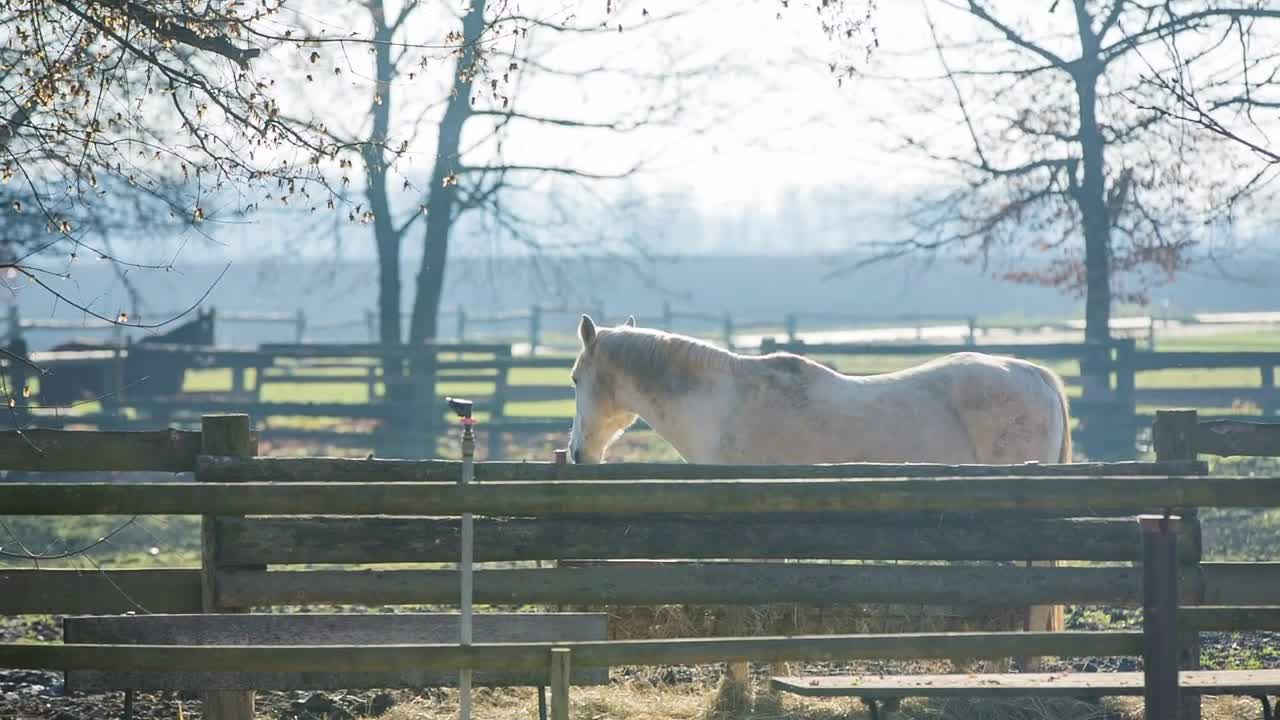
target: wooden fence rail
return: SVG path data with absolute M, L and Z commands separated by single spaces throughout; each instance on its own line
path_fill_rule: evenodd
M 1268 507 L 1280 505 L 1280 477 L 1037 477 L 1010 478 L 909 478 L 888 480 L 684 481 L 480 483 L 463 487 L 444 483 L 176 483 L 12 483 L 0 486 L 0 506 L 12 515 L 172 514 L 243 515 L 250 514 L 431 515 L 538 515 L 679 512 L 702 513 L 822 512 L 946 512 L 1020 510 L 1078 513 L 1168 507 Z
M 570 649 L 575 665 L 590 667 L 703 664 L 739 660 L 823 662 L 856 659 L 881 660 L 933 658 L 997 658 L 1030 653 L 1046 653 L 1067 657 L 1096 656 L 1136 656 L 1142 653 L 1142 633 L 1076 631 L 1057 633 L 1011 632 L 830 635 L 777 638 L 727 638 L 599 641 L 554 643 L 498 643 L 361 646 L 357 645 L 299 646 L 79 645 L 0 645 L 0 666 L 39 669 L 95 670 L 128 667 L 142 671 L 276 672 L 387 672 L 409 667 L 425 670 L 452 670 L 461 667 L 498 672 L 537 672 L 546 668 L 552 647 Z

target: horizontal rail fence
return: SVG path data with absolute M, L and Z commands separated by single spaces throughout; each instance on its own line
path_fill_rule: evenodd
M 262 440 L 273 443 L 292 442 L 376 452 L 387 457 L 431 457 L 438 454 L 437 440 L 445 425 L 447 408 L 443 398 L 452 388 L 488 387 L 491 393 L 476 404 L 493 428 L 515 431 L 567 430 L 568 421 L 533 418 L 532 424 L 503 415 L 508 403 L 572 397 L 571 388 L 507 387 L 512 367 L 568 369 L 568 360 L 537 358 L 512 359 L 510 345 L 469 343 L 428 345 L 419 347 L 333 344 L 266 344 L 254 350 L 156 344 L 104 351 L 75 351 L 33 354 L 36 363 L 56 355 L 59 361 L 98 366 L 114 380 L 113 364 L 131 352 L 147 352 L 153 359 L 188 369 L 187 385 L 178 395 L 136 395 L 113 381 L 100 407 L 87 412 L 42 406 L 38 389 L 28 398 L 18 398 L 15 410 L 38 426 L 133 430 L 198 426 L 202 414 L 247 410 L 255 420 Z M 19 387 L 25 385 L 23 368 L 8 366 Z M 489 450 L 495 456 L 501 452 L 498 435 L 494 435 Z M 193 382 L 193 373 L 205 373 Z
M 447 415 L 443 396 L 464 395 L 475 399 L 486 460 L 502 459 L 508 454 L 511 440 L 544 434 L 567 434 L 571 423 L 573 390 L 567 379 L 572 356 L 516 355 L 510 345 L 498 343 L 444 343 L 417 348 L 356 344 L 269 344 L 253 351 L 155 344 L 112 350 L 57 353 L 59 362 L 103 368 L 110 390 L 100 410 L 41 408 L 39 392 L 19 400 L 15 410 L 39 426 L 114 429 L 157 429 L 168 426 L 195 427 L 201 413 L 248 410 L 268 443 L 288 442 L 352 453 L 415 457 L 433 457 Z M 1278 352 L 1148 352 L 1124 340 L 1105 345 L 1071 343 L 982 345 L 976 349 L 1044 362 L 1059 370 L 1073 391 L 1072 414 L 1079 421 L 1073 432 L 1083 456 L 1101 460 L 1133 459 L 1140 436 L 1149 428 L 1154 406 L 1180 405 L 1200 408 L 1204 417 L 1231 419 L 1274 416 L 1280 409 L 1280 393 L 1275 384 Z M 914 344 L 780 343 L 767 338 L 760 350 L 802 353 L 855 374 L 864 374 L 971 348 L 966 345 Z M 186 387 L 178 395 L 148 395 L 120 385 L 112 366 L 135 350 L 158 360 L 171 355 L 175 365 L 189 368 Z M 1160 383 L 1160 372 L 1176 369 L 1245 370 L 1246 377 L 1189 388 L 1145 387 Z M 8 364 L 12 386 L 25 387 L 30 371 L 18 363 Z M 48 360 L 49 353 L 36 353 L 35 360 Z
M 124 344 L 124 334 L 127 326 L 87 316 L 79 319 L 53 318 L 22 318 L 18 306 L 12 304 L 8 310 L 6 333 L 6 344 L 11 347 L 14 342 L 24 341 L 29 332 L 47 332 L 74 335 L 103 332 L 109 334 L 114 344 Z M 294 341 L 300 343 L 304 341 L 308 325 L 307 317 L 303 309 L 299 308 L 292 312 L 270 311 L 231 311 L 212 308 L 219 324 L 230 323 L 278 325 L 291 327 Z M 179 318 L 187 311 L 175 311 L 153 313 L 156 318 Z
M 1083 334 L 1084 320 L 1029 321 L 999 321 L 961 313 L 904 313 L 884 315 L 799 310 L 772 316 L 754 316 L 692 308 L 666 300 L 657 312 L 634 312 L 641 325 L 717 339 L 731 349 L 745 339 L 748 345 L 758 340 L 740 335 L 772 336 L 786 342 L 799 342 L 807 336 L 847 336 L 863 342 L 899 343 L 906 342 L 949 342 L 973 345 L 1001 338 L 1028 338 L 1047 333 Z M 503 341 L 526 344 L 529 348 L 572 347 L 573 317 L 586 311 L 600 324 L 626 317 L 624 312 L 607 319 L 602 305 L 598 301 L 589 307 L 572 309 L 562 305 L 478 312 L 459 307 L 442 311 L 442 327 L 451 328 L 453 341 Z M 1243 326 L 1274 326 L 1280 322 L 1280 312 L 1206 313 L 1172 315 L 1168 314 L 1111 318 L 1112 336 L 1143 341 L 1147 349 L 1155 349 L 1157 332 L 1173 327 L 1212 326 L 1227 328 Z M 549 341 L 543 335 L 550 322 L 562 322 L 565 329 Z M 371 338 L 375 337 L 376 313 L 370 309 L 366 314 Z
M 487 604 L 647 605 L 652 604 L 966 604 L 1001 607 L 1073 603 L 1137 606 L 1145 601 L 1136 513 L 1174 511 L 1186 518 L 1177 536 L 1176 591 L 1180 604 L 1206 609 L 1185 615 L 1183 631 L 1277 622 L 1275 614 L 1242 607 L 1273 603 L 1280 592 L 1280 564 L 1200 562 L 1197 507 L 1280 507 L 1280 477 L 1209 477 L 1194 456 L 1201 440 L 1217 444 L 1209 452 L 1280 449 L 1280 426 L 1199 422 L 1193 413 L 1162 417 L 1156 448 L 1170 462 L 1015 466 L 862 465 L 772 466 L 625 465 L 580 467 L 541 463 L 479 463 L 472 484 L 458 485 L 459 462 L 258 457 L 245 416 L 205 418 L 202 433 L 90 433 L 50 431 L 30 438 L 0 433 L 0 467 L 43 471 L 82 469 L 96 456 L 101 470 L 195 470 L 194 483 L 7 483 L 0 486 L 0 506 L 9 515 L 198 514 L 205 516 L 202 569 L 115 570 L 104 573 L 22 569 L 0 571 L 0 613 L 120 612 L 122 591 L 152 612 L 201 613 L 283 605 L 345 603 L 377 605 L 455 603 L 460 579 L 456 570 L 396 569 L 369 571 L 296 569 L 312 563 L 388 564 L 454 561 L 459 547 L 458 516 L 476 514 L 475 552 L 478 563 L 556 561 L 555 567 L 483 567 L 475 572 L 475 602 Z M 1142 651 L 1140 633 L 994 633 L 565 642 L 579 665 L 882 658 L 1136 655 Z M 544 642 L 470 646 L 326 647 L 191 648 L 184 646 L 0 646 L 0 665 L 100 669 L 121 663 L 136 670 L 335 671 L 452 670 L 464 665 L 479 671 L 542 672 L 551 646 Z M 1028 560 L 1101 562 L 1087 567 L 1030 565 Z M 95 456 L 108 443 L 120 448 Z

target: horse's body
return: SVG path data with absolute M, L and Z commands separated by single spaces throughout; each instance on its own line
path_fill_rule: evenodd
M 214 311 L 205 312 L 198 312 L 197 317 L 167 332 L 147 336 L 128 346 L 128 354 L 124 361 L 124 383 L 131 397 L 171 396 L 180 393 L 190 356 L 147 347 L 159 344 L 210 346 L 214 345 Z M 40 402 L 46 406 L 62 406 L 103 397 L 107 390 L 106 368 L 112 360 L 105 359 L 96 362 L 53 360 L 43 364 L 48 374 L 41 379 Z M 71 341 L 54 346 L 50 350 L 61 351 L 109 350 L 118 347 L 110 344 L 81 341 Z
M 843 375 L 809 359 L 789 354 L 747 356 L 731 353 L 693 339 L 667 333 L 625 327 L 600 330 L 580 356 L 576 368 L 579 404 L 570 445 L 576 462 L 599 462 L 608 444 L 638 416 L 669 442 L 688 463 L 755 464 L 865 462 L 910 462 L 1002 464 L 1070 462 L 1071 452 L 1066 395 L 1060 379 L 1052 371 L 1030 362 L 976 353 L 954 354 L 899 372 L 859 377 Z M 582 376 L 591 376 L 590 388 L 584 386 Z
M 635 328 L 632 319 L 623 327 L 599 329 L 584 315 L 579 331 L 583 346 L 573 370 L 577 406 L 569 451 L 576 463 L 601 462 L 608 446 L 639 416 L 689 462 L 716 464 L 803 464 L 848 462 L 977 464 L 1070 463 L 1072 453 L 1067 399 L 1061 379 L 1048 369 L 1026 361 L 971 352 L 949 355 L 902 371 L 861 377 L 844 375 L 804 357 L 782 353 L 763 356 L 738 355 L 688 337 Z M 1028 615 L 1031 630 L 1061 630 L 1061 607 L 1035 607 Z

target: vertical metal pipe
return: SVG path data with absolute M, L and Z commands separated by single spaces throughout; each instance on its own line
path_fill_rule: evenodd
M 474 527 L 472 514 L 466 513 L 461 516 L 460 599 L 460 645 L 469 646 L 472 642 L 473 570 L 473 553 Z M 462 429 L 461 451 L 462 457 L 460 486 L 466 486 L 474 480 L 474 452 L 475 444 L 474 429 L 475 421 L 471 416 L 472 405 L 470 401 L 448 398 L 449 405 L 460 418 Z M 459 669 L 459 720 L 471 720 L 471 699 L 472 669 L 464 667 Z

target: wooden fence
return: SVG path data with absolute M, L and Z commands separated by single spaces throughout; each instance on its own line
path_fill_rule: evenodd
M 772 335 L 777 342 L 800 342 L 805 334 L 817 333 L 896 330 L 879 335 L 892 342 L 921 342 L 931 339 L 974 345 L 993 336 L 1032 336 L 1042 333 L 1083 333 L 1083 320 L 1071 320 L 1007 322 L 963 313 L 928 313 L 866 314 L 832 312 L 794 311 L 772 316 L 754 316 L 684 307 L 665 301 L 657 312 L 636 312 L 640 325 L 716 339 L 727 348 L 736 347 L 740 334 Z M 598 324 L 621 321 L 628 313 L 616 311 L 608 315 L 602 303 L 596 302 L 587 307 L 533 305 L 527 308 L 492 312 L 476 312 L 460 307 L 442 310 L 441 327 L 452 329 L 452 342 L 509 342 L 526 344 L 529 348 L 572 347 L 572 332 L 578 313 L 589 312 Z M 1114 336 L 1143 341 L 1148 349 L 1156 349 L 1158 334 L 1173 327 L 1210 326 L 1225 328 L 1280 325 L 1280 312 L 1200 313 L 1173 315 L 1166 311 L 1159 314 L 1112 318 L 1111 326 Z M 366 312 L 370 342 L 376 338 L 376 312 Z M 548 339 L 545 330 L 553 324 L 565 330 Z
M 493 389 L 478 405 L 501 429 L 505 404 L 552 396 L 564 397 L 563 389 L 551 394 L 544 387 L 507 389 L 507 380 L 514 367 L 564 367 L 564 361 L 529 358 L 514 362 L 509 344 L 442 344 L 417 347 L 331 344 L 265 344 L 253 350 L 148 344 L 147 353 L 171 356 L 173 365 L 187 369 L 188 383 L 181 395 L 162 396 L 135 394 L 112 368 L 128 356 L 130 350 L 59 352 L 57 360 L 100 364 L 106 378 L 105 391 L 88 412 L 41 406 L 38 375 L 17 363 L 9 365 L 11 387 L 25 387 L 33 380 L 37 390 L 29 397 L 16 397 L 14 411 L 25 422 L 39 426 L 134 430 L 198 426 L 202 414 L 247 410 L 256 420 L 261 438 L 274 442 L 300 441 L 314 446 L 357 448 L 392 457 L 431 457 L 437 454 L 437 440 L 446 420 L 446 405 L 436 386 L 446 384 L 474 387 L 478 383 Z M 212 387 L 192 380 L 192 372 L 219 376 Z M 37 364 L 50 357 L 50 353 L 35 353 L 30 357 Z M 532 429 L 540 430 L 552 424 L 543 422 Z
M 1280 591 L 1280 570 L 1273 564 L 1199 562 L 1197 507 L 1280 507 L 1280 478 L 1207 478 L 1194 456 L 1199 442 L 1217 452 L 1263 451 L 1280 455 L 1280 426 L 1206 423 L 1186 414 L 1165 419 L 1157 443 L 1162 455 L 1182 457 L 1158 464 L 969 466 L 883 465 L 773 466 L 478 464 L 475 484 L 457 484 L 461 462 L 259 458 L 246 416 L 210 416 L 199 433 L 7 433 L 0 437 L 0 468 L 31 470 L 194 470 L 195 483 L 7 483 L 0 487 L 0 505 L 8 515 L 200 514 L 205 519 L 200 570 L 0 570 L 0 612 L 199 612 L 314 603 L 409 605 L 457 601 L 457 570 L 286 570 L 282 566 L 320 562 L 432 562 L 456 558 L 459 515 L 476 514 L 476 562 L 557 560 L 555 568 L 493 568 L 475 573 L 475 602 L 617 605 L 652 603 L 931 603 L 1000 606 L 1069 602 L 1135 605 L 1144 601 L 1142 573 L 1132 565 L 1140 541 L 1133 511 L 1179 509 L 1190 521 L 1181 534 L 1180 572 L 1168 579 L 1186 605 L 1249 606 L 1271 603 Z M 375 671 L 414 670 L 544 671 L 551 648 L 568 648 L 576 667 L 754 660 L 904 659 L 908 657 L 1105 656 L 1144 653 L 1139 633 L 994 633 L 589 641 L 585 642 L 296 647 L 119 646 L 73 642 L 59 646 L 0 646 L 0 666 L 188 671 Z M 1275 613 L 1210 607 L 1188 614 L 1180 630 L 1271 625 Z M 1088 560 L 1100 566 L 946 565 L 953 560 Z M 857 564 L 758 564 L 762 557 L 861 561 Z M 909 561 L 901 565 L 868 564 L 877 559 Z
M 476 514 L 476 562 L 557 560 L 557 568 L 499 567 L 475 572 L 475 602 L 496 604 L 885 603 L 1002 606 L 1066 602 L 1134 606 L 1144 601 L 1142 572 L 1131 564 L 1064 567 L 937 565 L 956 560 L 1086 560 L 1096 564 L 1133 561 L 1140 543 L 1132 513 L 1173 508 L 1187 516 L 1176 592 L 1184 605 L 1269 605 L 1280 592 L 1280 569 L 1273 563 L 1200 563 L 1196 507 L 1280 507 L 1280 477 L 1204 477 L 1204 465 L 1190 459 L 1201 442 L 1216 452 L 1280 451 L 1280 427 L 1169 417 L 1157 441 L 1162 454 L 1183 455 L 1176 462 L 997 466 L 864 465 L 772 466 L 625 465 L 570 467 L 545 463 L 478 463 L 473 484 L 456 484 L 464 466 L 456 462 L 257 457 L 247 416 L 206 417 L 201 433 L 87 433 L 51 431 L 32 436 L 0 435 L 0 467 L 27 470 L 194 470 L 195 482 L 141 483 L 0 484 L 0 506 L 9 515 L 202 514 L 204 521 L 200 570 L 0 570 L 0 613 L 107 613 L 144 606 L 148 612 L 200 613 L 275 605 L 335 603 L 386 604 L 454 603 L 458 595 L 458 570 L 413 569 L 366 572 L 281 569 L 297 564 L 436 562 L 457 557 L 459 515 Z M 997 633 L 612 641 L 562 644 L 582 666 L 695 663 L 731 660 L 827 660 L 875 658 L 1138 655 L 1143 650 L 1138 633 Z M 86 645 L 0 646 L 0 665 L 78 669 L 294 671 L 388 671 L 404 667 L 534 672 L 545 670 L 551 643 L 378 647 L 227 647 Z M 1217 609 L 1182 626 L 1242 628 L 1274 615 Z M 773 557 L 862 562 L 764 564 L 739 561 Z M 908 560 L 908 565 L 867 564 L 877 559 Z
M 65 334 L 105 333 L 110 335 L 113 345 L 124 345 L 125 326 L 86 316 L 80 319 L 52 318 L 22 318 L 18 307 L 15 303 L 9 307 L 5 340 L 6 347 L 12 346 L 34 332 L 49 332 Z M 265 311 L 218 311 L 214 308 L 218 324 L 233 323 L 278 325 L 287 327 L 291 330 L 295 342 L 303 343 L 308 327 L 308 321 L 304 310 L 300 307 L 293 312 Z M 163 318 L 176 317 L 184 313 L 178 311 L 156 313 L 156 317 Z
M 174 362 L 219 379 L 214 386 L 202 385 L 190 374 L 183 394 L 169 397 L 136 397 L 110 373 L 113 383 L 94 412 L 39 409 L 39 396 L 18 399 L 18 413 L 28 412 L 37 425 L 152 430 L 168 426 L 195 427 L 204 412 L 249 411 L 264 442 L 301 444 L 311 449 L 341 448 L 340 452 L 406 457 L 433 457 L 447 417 L 443 396 L 461 394 L 473 397 L 485 430 L 482 444 L 487 459 L 505 458 L 513 441 L 541 434 L 567 435 L 571 422 L 573 390 L 567 378 L 573 357 L 515 355 L 510 344 L 442 343 L 418 348 L 341 344 L 268 344 L 253 350 L 215 349 L 151 345 L 149 353 L 173 353 Z M 1124 339 L 1105 345 L 1070 343 L 978 346 L 982 351 L 1042 361 L 1058 369 L 1069 387 L 1084 391 L 1072 400 L 1072 414 L 1079 422 L 1073 430 L 1081 456 L 1099 460 L 1132 459 L 1157 407 L 1179 406 L 1199 408 L 1206 415 L 1224 418 L 1273 417 L 1280 411 L 1280 391 L 1274 383 L 1280 352 L 1149 352 Z M 955 351 L 974 349 L 964 345 L 809 344 L 766 341 L 761 350 L 803 353 L 856 374 L 880 371 Z M 1241 377 L 1213 386 L 1174 388 L 1144 387 L 1164 370 L 1200 369 L 1256 372 L 1256 386 Z M 119 353 L 102 356 L 80 352 L 85 363 L 117 363 Z M 25 386 L 27 370 L 14 364 L 10 369 L 12 387 Z

